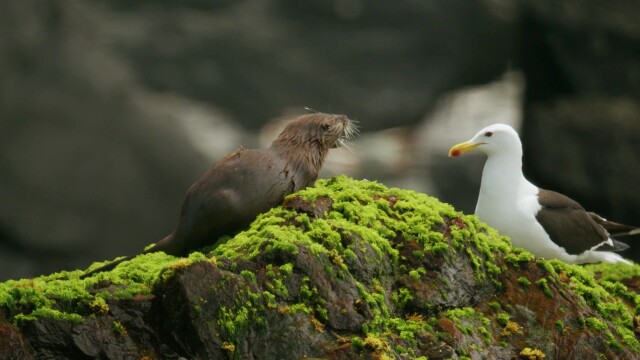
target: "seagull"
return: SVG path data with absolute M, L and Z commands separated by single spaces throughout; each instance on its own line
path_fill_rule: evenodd
M 522 145 L 519 135 L 511 126 L 503 124 L 494 124 L 482 129 L 468 141 L 455 145 L 449 150 L 449 157 L 457 157 L 465 153 L 478 150 L 486 154 L 487 158 L 483 171 L 480 190 L 475 211 L 477 217 L 502 234 L 510 237 L 513 245 L 526 249 L 538 257 L 549 259 L 556 258 L 568 263 L 577 264 L 603 262 L 632 264 L 615 252 L 627 249 L 628 245 L 612 238 L 618 236 L 640 234 L 640 228 L 612 222 L 592 212 L 588 212 L 577 202 L 566 196 L 556 192 L 539 188 L 525 178 L 522 171 Z

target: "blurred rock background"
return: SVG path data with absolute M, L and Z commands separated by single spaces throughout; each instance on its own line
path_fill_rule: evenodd
M 609 219 L 640 225 L 640 95 L 640 3 L 632 0 L 595 1 L 549 0 L 480 0 L 365 2 L 360 0 L 168 1 L 142 1 L 20 0 L 0 4 L 0 280 L 87 266 L 93 261 L 136 252 L 172 231 L 186 189 L 210 164 L 238 146 L 268 146 L 283 120 L 305 111 L 303 107 L 349 115 L 361 122 L 362 134 L 348 149 L 335 150 L 322 176 L 343 173 L 432 194 L 466 212 L 473 212 L 484 157 L 474 154 L 456 160 L 445 158 L 448 147 L 473 135 L 483 125 L 505 121 L 521 129 L 525 148 L 525 173 L 540 186 L 562 191 Z M 624 255 L 637 259 L 639 251 L 636 245 Z

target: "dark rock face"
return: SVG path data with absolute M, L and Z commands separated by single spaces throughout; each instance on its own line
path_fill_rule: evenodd
M 308 1 L 303 4 L 293 0 L 271 0 L 261 2 L 241 1 L 222 4 L 212 8 L 179 7 L 171 5 L 139 6 L 129 5 L 119 10 L 141 21 L 136 38 L 125 32 L 114 34 L 127 45 L 124 50 L 144 85 L 154 89 L 177 91 L 199 100 L 218 104 L 235 115 L 244 126 L 256 129 L 266 119 L 280 115 L 285 108 L 307 106 L 318 110 L 352 114 L 367 120 L 367 131 L 418 123 L 435 99 L 434 95 L 468 84 L 488 81 L 501 74 L 507 66 L 512 36 L 510 18 L 501 13 L 503 7 L 489 2 L 457 0 L 439 3 L 426 3 L 402 0 L 392 4 L 361 1 Z M 150 10 L 163 16 L 148 17 Z
M 3 121 L 0 125 L 0 227 L 0 278 L 18 277 L 85 266 L 92 260 L 118 249 L 112 254 L 137 251 L 145 245 L 161 238 L 169 232 L 177 219 L 176 211 L 190 182 L 206 169 L 209 161 L 189 144 L 188 138 L 171 117 L 157 110 L 152 114 L 147 103 L 143 101 L 116 54 L 101 45 L 105 35 L 95 28 L 96 9 L 76 1 L 64 2 L 54 1 L 45 5 L 30 0 L 3 4 L 0 14 L 3 40 L 0 44 L 0 117 Z
M 640 154 L 637 150 L 640 139 L 640 42 L 640 28 L 637 19 L 640 14 L 640 4 L 636 2 L 618 1 L 606 4 L 596 1 L 523 1 L 523 13 L 521 51 L 521 62 L 527 81 L 523 135 L 525 172 L 540 186 L 560 191 L 576 199 L 587 208 L 621 222 L 640 225 L 640 194 L 636 188 L 640 180 Z M 640 247 L 632 245 L 633 259 L 640 259 Z
M 530 254 L 511 248 L 507 241 L 480 223 L 425 195 L 341 177 L 320 183 L 317 189 L 308 189 L 289 198 L 286 205 L 258 218 L 251 228 L 213 250 L 214 259 L 199 256 L 175 261 L 147 285 L 139 280 L 149 269 L 142 256 L 132 260 L 127 269 L 112 274 L 102 273 L 79 282 L 80 271 L 56 274 L 46 278 L 0 284 L 0 332 L 5 335 L 0 342 L 5 358 L 131 358 L 154 359 L 204 358 L 279 359 L 320 358 L 347 359 L 357 358 L 378 359 L 427 357 L 431 359 L 468 358 L 510 359 L 525 356 L 529 358 L 578 358 L 639 359 L 640 345 L 634 332 L 633 306 L 639 295 L 609 278 L 599 283 L 580 267 L 534 259 Z M 127 283 L 133 289 L 130 296 L 116 296 Z M 66 288 L 76 289 L 78 295 L 63 301 Z M 640 267 L 633 266 L 630 273 L 640 274 Z

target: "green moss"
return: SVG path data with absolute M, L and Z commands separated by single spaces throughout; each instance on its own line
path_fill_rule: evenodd
M 490 344 L 492 339 L 491 334 L 488 329 L 484 326 L 479 326 L 478 325 L 477 330 L 483 337 L 483 340 L 486 346 Z
M 241 276 L 246 280 L 251 282 L 256 283 L 256 277 L 254 273 L 250 271 L 246 270 L 242 270 L 240 273 Z
M 249 317 L 250 307 L 241 307 L 236 310 L 232 310 L 224 306 L 222 306 L 219 311 L 216 322 L 217 324 L 223 332 L 226 338 L 236 339 L 240 333 L 245 329 L 249 322 Z
M 553 275 L 557 275 L 557 274 L 553 265 L 549 262 L 543 259 L 538 259 L 537 263 L 539 267 L 546 271 L 548 273 Z
M 416 339 L 422 334 L 433 331 L 432 326 L 426 322 L 424 320 L 421 316 L 415 315 L 414 316 L 410 316 L 406 319 L 396 318 L 391 318 L 389 321 L 389 329 L 398 334 L 400 338 L 410 345 L 412 346 L 416 345 Z
M 517 280 L 519 284 L 525 288 L 529 288 L 529 287 L 531 284 L 531 282 L 525 277 L 519 277 Z
M 537 285 L 542 289 L 546 296 L 553 298 L 553 293 L 549 287 L 547 283 L 548 283 L 548 280 L 546 278 L 542 278 L 537 281 L 536 282 Z
M 605 333 L 606 340 L 607 346 L 608 346 L 616 350 L 622 350 L 622 345 L 620 344 L 609 330 L 608 329 Z
M 631 276 L 636 273 L 638 265 L 629 266 L 632 269 L 622 270 L 622 266 L 628 266 L 623 264 L 618 264 L 579 266 L 564 263 L 558 260 L 548 260 L 548 264 L 552 266 L 558 275 L 570 279 L 568 287 L 582 297 L 586 305 L 594 309 L 604 318 L 611 322 L 624 344 L 636 352 L 640 352 L 640 344 L 633 333 L 633 316 L 637 311 L 640 301 L 637 294 L 629 291 L 622 284 L 609 281 L 620 277 Z M 612 275 L 606 279 L 596 280 L 593 276 L 594 272 L 605 272 L 609 265 L 612 269 Z M 588 324 L 589 319 L 579 318 L 579 322 L 583 325 L 598 327 L 598 323 L 593 320 Z M 615 340 L 615 336 L 608 331 L 604 332 L 610 334 L 611 338 L 608 342 L 612 347 L 616 348 L 621 345 Z M 626 300 L 634 304 L 634 308 L 630 309 L 622 300 Z
M 137 295 L 149 295 L 153 284 L 161 280 L 162 274 L 171 271 L 168 267 L 178 261 L 175 257 L 160 253 L 153 253 L 138 256 L 121 264 L 112 271 L 108 272 L 98 273 L 89 278 L 79 279 L 83 272 L 78 270 L 74 271 L 66 271 L 31 279 L 15 280 L 10 280 L 0 284 L 0 308 L 4 308 L 11 319 L 16 323 L 36 319 L 40 317 L 75 322 L 82 321 L 82 317 L 91 314 L 103 314 L 109 311 L 106 299 L 113 298 L 130 299 Z M 98 282 L 110 284 L 110 291 L 93 294 L 88 291 Z M 186 261 L 204 256 L 198 253 L 193 253 Z M 89 270 L 102 266 L 108 262 L 94 263 Z
M 413 279 L 417 281 L 421 279 L 422 276 L 426 274 L 426 270 L 422 267 L 418 267 L 418 268 L 410 270 L 409 272 L 409 276 Z
M 282 265 L 279 268 L 282 275 L 286 277 L 290 276 L 293 272 L 293 264 L 289 263 Z
M 359 337 L 354 337 L 351 339 L 351 343 L 352 345 L 356 350 L 360 350 L 364 349 L 365 345 L 365 343 L 363 339 Z
M 491 334 L 487 328 L 490 326 L 490 320 L 480 312 L 479 312 L 472 308 L 466 307 L 468 308 L 462 308 L 446 310 L 443 314 L 443 316 L 451 320 L 462 333 L 468 335 L 472 335 L 478 333 L 486 344 L 490 344 L 492 339 Z
M 518 266 L 522 263 L 527 263 L 531 261 L 535 258 L 532 254 L 520 248 L 514 248 L 514 251 L 510 252 L 505 256 L 505 260 L 510 264 L 514 266 Z
M 277 309 L 277 304 L 275 295 L 267 291 L 257 292 L 253 292 L 247 288 L 241 288 L 236 295 L 234 306 L 221 306 L 216 317 L 216 322 L 221 332 L 222 339 L 232 344 L 237 344 L 239 338 L 244 335 L 249 326 L 260 328 L 266 327 L 265 314 L 272 309 Z
M 510 314 L 514 314 L 515 312 L 515 311 L 514 307 L 510 304 L 506 304 L 505 306 L 505 310 Z
M 109 309 L 109 307 L 104 298 L 98 296 L 93 299 L 93 300 L 89 302 L 89 306 L 91 310 L 95 313 L 100 314 L 104 314 L 108 313 Z
M 424 251 L 430 252 L 435 255 L 438 256 L 444 255 L 450 248 L 449 245 L 443 242 L 435 242 L 431 244 L 425 245 L 425 249 Z M 442 238 L 434 237 L 431 238 L 433 239 L 442 240 Z
M 365 346 L 371 349 L 376 354 L 383 354 L 387 353 L 390 349 L 389 345 L 385 338 L 372 335 L 368 335 L 364 340 Z
M 586 321 L 583 317 L 579 317 L 578 319 L 578 323 L 582 326 L 584 327 L 586 325 Z
M 506 326 L 510 319 L 510 317 L 507 313 L 501 312 L 503 313 L 499 313 L 496 317 L 496 320 L 500 325 L 505 326 Z
M 503 269 L 490 262 L 486 262 L 486 270 L 489 275 L 496 276 L 500 274 L 503 270 Z
M 417 281 L 420 280 L 421 275 L 415 270 L 410 270 L 409 273 L 410 277 L 415 280 Z
M 15 322 L 20 325 L 27 321 L 31 321 L 35 320 L 39 318 L 43 318 L 61 321 L 66 321 L 77 324 L 83 323 L 85 321 L 81 315 L 73 313 L 66 313 L 53 309 L 46 307 L 42 307 L 35 310 L 28 315 L 22 314 L 17 314 L 15 317 Z
M 632 266 L 622 263 L 609 264 L 605 263 L 599 263 L 597 264 L 590 264 L 583 267 L 586 273 L 592 276 L 599 276 L 601 280 L 607 281 L 618 282 L 629 279 L 640 277 L 640 267 L 636 263 Z
M 229 352 L 230 353 L 234 353 L 236 349 L 235 345 L 227 342 L 223 342 L 223 343 L 221 346 L 221 348 Z
M 127 335 L 127 331 L 125 327 L 118 321 L 113 321 L 113 327 L 112 327 L 114 334 L 121 336 L 123 336 Z
M 300 313 L 311 314 L 313 311 L 306 304 L 300 303 L 290 305 L 286 305 L 279 309 L 282 314 L 293 313 L 291 314 Z
M 502 309 L 502 308 L 500 303 L 496 301 L 492 301 L 487 304 L 488 308 L 494 311 L 498 311 Z
M 586 324 L 589 328 L 600 331 L 607 329 L 608 327 L 606 323 L 595 317 L 590 317 L 586 319 Z
M 413 300 L 413 297 L 410 290 L 406 288 L 399 288 L 394 291 L 392 295 L 392 300 L 396 305 L 399 308 L 404 308 L 409 301 Z
M 268 291 L 264 291 L 262 292 L 262 296 L 264 299 L 264 304 L 265 304 L 267 308 L 276 308 L 277 306 L 276 296 Z
M 283 298 L 289 296 L 288 290 L 284 284 L 283 281 L 282 271 L 280 267 L 275 267 L 271 264 L 266 265 L 266 274 L 269 280 L 266 285 L 267 285 L 268 290 L 279 296 Z M 286 265 L 285 267 L 285 272 L 290 270 Z

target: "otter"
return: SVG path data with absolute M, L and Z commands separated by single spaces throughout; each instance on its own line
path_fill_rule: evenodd
M 260 214 L 282 203 L 285 196 L 314 184 L 329 150 L 343 145 L 345 140 L 350 139 L 358 133 L 357 123 L 344 115 L 314 113 L 300 116 L 291 121 L 267 149 L 249 149 L 239 148 L 211 166 L 188 190 L 184 198 L 178 223 L 174 231 L 141 254 L 162 251 L 170 255 L 183 256 L 194 250 L 215 243 L 218 238 L 224 235 L 232 235 L 246 227 Z M 111 270 L 130 257 L 125 257 L 84 274 L 80 278 L 86 278 L 96 273 Z

